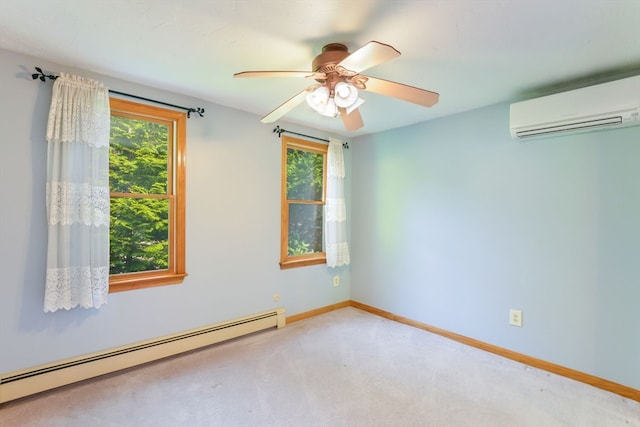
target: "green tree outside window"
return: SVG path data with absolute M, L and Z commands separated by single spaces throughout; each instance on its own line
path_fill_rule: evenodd
M 113 115 L 111 123 L 110 153 L 111 222 L 110 227 L 110 274 L 129 273 L 163 269 L 167 269 L 169 264 L 169 201 L 166 197 L 168 186 L 168 126 L 164 124 Z

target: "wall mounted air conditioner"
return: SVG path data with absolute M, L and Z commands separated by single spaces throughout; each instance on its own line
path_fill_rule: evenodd
M 640 125 L 640 76 L 628 78 L 515 103 L 510 105 L 510 129 L 512 137 L 516 139 L 550 136 L 628 126 Z

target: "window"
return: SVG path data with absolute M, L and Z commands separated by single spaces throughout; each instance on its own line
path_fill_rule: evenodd
M 111 126 L 109 156 L 110 168 L 109 172 L 111 213 L 110 226 L 110 292 L 115 292 L 147 287 L 181 283 L 186 275 L 185 270 L 185 174 L 186 114 L 175 111 L 118 99 L 111 98 Z
M 327 145 L 289 137 L 283 135 L 282 142 L 282 198 L 281 251 L 280 264 L 281 268 L 287 268 L 325 263 L 326 257 L 323 247 L 323 213 L 325 202 Z

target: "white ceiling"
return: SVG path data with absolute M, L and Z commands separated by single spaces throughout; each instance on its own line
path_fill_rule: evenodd
M 398 58 L 367 70 L 365 74 L 440 92 L 440 102 L 430 109 L 365 92 L 361 111 L 366 126 L 352 134 L 343 130 L 340 119 L 321 117 L 303 103 L 282 120 L 350 136 L 381 131 L 497 103 L 547 93 L 556 90 L 640 73 L 640 0 L 219 0 L 0 0 L 0 47 L 76 67 L 185 94 L 259 115 L 256 121 L 310 83 L 307 79 L 233 79 L 232 74 L 245 70 L 310 70 L 312 60 L 328 42 L 342 42 L 352 51 L 373 39 L 393 46 L 403 54 Z

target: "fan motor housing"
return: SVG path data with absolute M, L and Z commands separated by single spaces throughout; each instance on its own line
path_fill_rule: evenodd
M 313 72 L 320 72 L 329 73 L 334 71 L 336 63 L 337 64 L 349 55 L 348 49 L 344 44 L 338 43 L 332 43 L 325 45 L 322 49 L 322 53 L 315 57 L 312 63 L 312 68 Z

